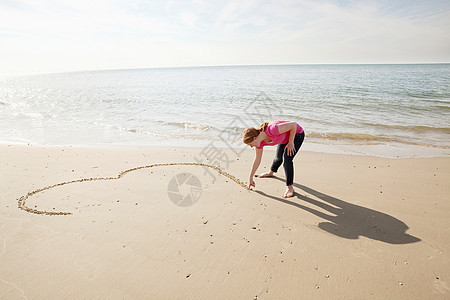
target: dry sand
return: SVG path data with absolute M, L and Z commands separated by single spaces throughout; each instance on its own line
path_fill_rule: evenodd
M 398 159 L 300 152 L 295 159 L 295 197 L 283 200 L 284 176 L 282 167 L 275 178 L 256 178 L 256 190 L 250 192 L 229 178 L 221 175 L 214 170 L 199 166 L 162 166 L 131 171 L 116 179 L 122 171 L 158 163 L 191 162 L 206 162 L 205 157 L 215 157 L 223 170 L 246 182 L 253 158 L 252 149 L 236 154 L 230 149 L 210 149 L 180 148 L 176 149 L 142 148 L 44 147 L 17 145 L 0 145 L 0 299 L 310 299 L 450 299 L 450 158 Z M 37 212 L 65 212 L 69 215 L 49 215 L 32 213 L 18 208 L 18 199 L 33 191 L 40 191 L 26 198 L 26 206 Z M 190 194 L 195 203 L 186 207 L 177 206 L 171 201 Z M 265 151 L 259 173 L 268 170 L 274 152 Z M 177 194 L 173 182 L 189 177 L 190 186 L 182 185 Z M 107 180 L 80 181 L 87 178 L 111 178 Z M 53 185 L 71 181 L 75 182 L 58 186 Z

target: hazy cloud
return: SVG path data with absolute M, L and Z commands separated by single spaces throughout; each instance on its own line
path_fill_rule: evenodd
M 446 1 L 395 1 L 375 0 L 353 1 L 299 1 L 281 0 L 276 2 L 259 0 L 241 1 L 217 1 L 195 0 L 191 1 L 97 0 L 93 1 L 59 0 L 33 0 L 9 1 L 2 0 L 0 7 L 0 73 L 48 71 L 63 71 L 104 68 L 130 68 L 163 66 L 300 63 L 359 63 L 450 62 L 450 3 Z

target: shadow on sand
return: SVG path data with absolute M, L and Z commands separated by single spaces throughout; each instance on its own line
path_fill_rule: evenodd
M 327 221 L 325 222 L 319 222 L 318 227 L 327 232 L 343 238 L 352 239 L 357 239 L 361 236 L 391 244 L 405 244 L 418 242 L 422 240 L 406 233 L 406 231 L 409 227 L 403 222 L 396 218 L 384 213 L 346 202 L 331 196 L 324 194 L 305 186 L 294 183 L 294 187 L 300 189 L 313 196 L 321 200 L 321 201 L 299 194 L 296 191 L 293 198 L 285 198 L 269 195 L 261 191 L 254 191 L 257 193 L 268 198 L 282 202 L 307 211 Z M 328 214 L 297 202 L 291 200 L 296 198 L 300 200 L 307 202 L 330 213 Z M 275 177 L 275 178 L 284 182 L 284 180 Z

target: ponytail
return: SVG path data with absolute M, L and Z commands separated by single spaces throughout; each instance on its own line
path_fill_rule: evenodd
M 269 123 L 267 122 L 265 122 L 261 124 L 258 130 L 260 132 L 264 132 L 266 129 Z

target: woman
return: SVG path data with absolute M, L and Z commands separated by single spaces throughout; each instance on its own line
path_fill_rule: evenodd
M 273 177 L 273 175 L 284 161 L 284 167 L 286 178 L 286 184 L 287 188 L 284 197 L 291 197 L 294 195 L 293 182 L 294 173 L 293 166 L 293 159 L 303 142 L 304 138 L 304 132 L 301 126 L 295 122 L 285 121 L 272 121 L 261 124 L 260 128 L 249 128 L 244 131 L 244 135 L 243 142 L 248 145 L 256 148 L 255 153 L 255 157 L 250 174 L 249 183 L 249 189 L 251 186 L 256 187 L 253 178 L 261 162 L 262 155 L 264 146 L 271 146 L 278 145 L 277 151 L 270 170 L 269 172 L 261 174 L 260 177 Z

